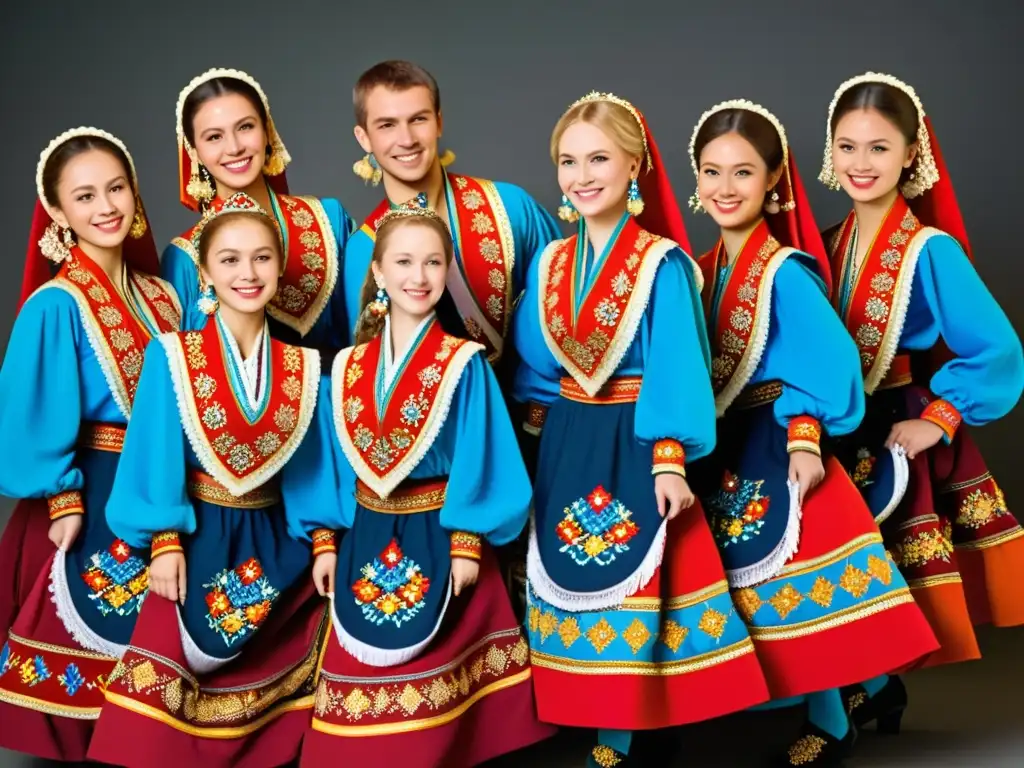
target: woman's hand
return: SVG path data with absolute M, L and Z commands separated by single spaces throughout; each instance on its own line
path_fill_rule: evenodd
M 894 423 L 885 445 L 890 449 L 895 445 L 902 447 L 907 455 L 908 460 L 912 460 L 919 454 L 935 446 L 943 437 L 945 433 L 940 426 L 924 419 L 913 419 Z
M 166 599 L 184 604 L 186 595 L 186 568 L 184 553 L 175 551 L 159 555 L 152 560 L 149 570 L 149 585 L 150 591 Z
M 48 532 L 48 538 L 58 549 L 66 552 L 70 549 L 80 532 L 83 524 L 83 514 L 70 514 L 51 522 Z
M 671 520 L 675 518 L 682 510 L 690 508 L 696 499 L 685 478 L 672 472 L 664 472 L 655 476 L 655 489 L 658 511 L 661 516 Z
M 462 590 L 472 586 L 476 583 L 479 575 L 480 566 L 479 561 L 468 558 L 460 557 L 453 557 L 451 561 L 451 570 L 454 596 L 458 597 L 461 594 Z
M 337 564 L 337 552 L 324 552 L 316 556 L 312 568 L 312 577 L 315 585 L 320 596 L 327 596 L 334 594 L 334 583 Z
M 799 485 L 799 502 L 802 506 L 805 499 L 810 493 L 825 478 L 825 471 L 821 457 L 809 451 L 797 450 L 790 453 L 789 474 L 789 481 Z

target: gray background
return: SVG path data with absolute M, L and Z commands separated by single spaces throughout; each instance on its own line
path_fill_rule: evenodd
M 275 121 L 293 157 L 288 177 L 293 192 L 338 197 L 359 221 L 381 197 L 349 171 L 361 152 L 352 135 L 351 86 L 360 72 L 382 58 L 408 58 L 427 66 L 440 81 L 446 128 L 442 144 L 458 154 L 455 170 L 521 184 L 553 212 L 560 194 L 546 148 L 551 129 L 565 107 L 590 89 L 611 90 L 634 102 L 647 116 L 682 205 L 695 186 L 686 151 L 693 124 L 705 109 L 726 98 L 748 98 L 764 104 L 784 122 L 821 226 L 844 216 L 849 202 L 843 193 L 830 193 L 815 180 L 821 162 L 827 104 L 840 81 L 869 69 L 891 73 L 915 85 L 937 130 L 969 230 L 980 273 L 1019 329 L 1024 311 L 1011 301 L 1020 276 L 1018 132 L 1024 116 L 1020 95 L 1020 8 L 1009 2 L 814 2 L 807 0 L 727 3 L 517 0 L 510 2 L 359 3 L 248 0 L 243 3 L 89 3 L 66 0 L 5 9 L 0 50 L 0 145 L 5 153 L 0 224 L 9 245 L 0 265 L 0 342 L 5 348 L 19 288 L 34 194 L 37 154 L 55 135 L 74 125 L 97 125 L 123 138 L 136 159 L 144 199 L 161 247 L 195 220 L 178 202 L 173 111 L 178 92 L 193 76 L 211 66 L 240 67 L 260 81 L 270 98 Z M 910 718 L 918 732 L 891 743 L 866 734 L 857 764 L 880 765 L 884 754 L 900 765 L 1002 765 L 996 742 L 979 734 L 1020 722 L 1024 673 L 1014 651 L 1024 637 L 1022 630 L 1005 630 L 986 641 L 987 661 L 913 676 L 911 685 L 919 694 Z M 1024 478 L 1017 476 L 1015 436 L 1024 426 L 1020 410 L 975 434 L 1016 510 L 1024 510 Z M 740 765 L 735 734 L 779 717 L 764 715 L 700 727 L 686 742 L 705 755 L 706 765 Z M 710 248 L 715 234 L 708 217 L 686 216 L 695 249 Z M 11 504 L 0 501 L 0 522 L 6 521 Z M 554 755 L 558 744 L 538 752 Z

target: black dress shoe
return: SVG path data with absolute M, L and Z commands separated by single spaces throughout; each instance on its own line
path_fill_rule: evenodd
M 838 739 L 827 732 L 808 722 L 802 728 L 802 735 L 792 744 L 784 755 L 780 755 L 772 764 L 778 768 L 793 766 L 841 766 L 843 759 L 850 754 L 857 737 L 857 730 L 851 721 L 846 737 Z
M 873 696 L 869 696 L 861 685 L 850 686 L 843 689 L 841 694 L 853 723 L 859 728 L 875 720 L 877 732 L 883 734 L 897 735 L 900 730 L 902 717 L 908 703 L 908 696 L 904 685 L 898 676 L 890 676 L 885 686 Z

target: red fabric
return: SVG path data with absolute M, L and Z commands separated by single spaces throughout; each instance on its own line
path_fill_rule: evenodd
M 0 537 L 0 632 L 2 637 L 6 637 L 16 616 L 26 601 L 37 580 L 48 573 L 45 569 L 47 562 L 54 552 L 54 545 L 48 540 L 49 520 L 45 499 L 25 499 L 18 502 Z
M 402 768 L 469 768 L 551 737 L 557 730 L 537 720 L 530 677 L 516 681 L 529 670 L 526 639 L 514 615 L 492 550 L 484 548 L 478 582 L 467 595 L 452 598 L 440 632 L 423 653 L 407 663 L 388 668 L 374 667 L 358 662 L 341 647 L 333 630 L 328 638 L 311 730 L 304 737 L 300 765 L 304 767 L 382 765 L 382 756 L 399 756 Z M 392 687 L 395 677 L 418 690 L 433 690 L 438 682 L 465 681 L 457 696 L 439 698 L 436 707 L 420 702 L 411 715 L 399 709 L 381 713 L 370 710 L 357 719 L 347 716 L 342 703 L 357 690 L 375 700 L 379 689 Z M 480 663 L 479 678 L 472 678 L 473 662 Z M 345 733 L 337 735 L 319 729 L 343 729 Z M 506 660 L 495 668 L 494 657 Z
M 782 210 L 777 214 L 767 214 L 766 218 L 773 235 L 781 244 L 810 254 L 817 260 L 821 277 L 825 282 L 828 293 L 831 294 L 832 278 L 829 256 L 816 222 L 797 168 L 793 154 L 791 149 L 788 156 L 788 167 L 777 186 L 780 202 L 794 201 L 795 206 L 791 211 Z
M 641 227 L 652 233 L 675 241 L 686 254 L 691 255 L 692 251 L 681 212 L 654 138 L 642 113 L 637 109 L 646 136 L 652 163 L 652 167 L 646 171 L 641 170 L 638 177 L 638 184 L 644 203 L 644 209 L 641 215 L 636 217 Z
M 51 262 L 43 255 L 39 246 L 39 241 L 46 229 L 53 221 L 40 200 L 37 199 L 34 209 L 18 307 L 18 311 L 30 295 L 51 278 Z M 145 234 L 138 239 L 127 236 L 123 244 L 123 256 L 128 266 L 137 271 L 152 275 L 158 275 L 160 267 L 159 256 L 148 217 L 143 209 L 147 225 Z
M 926 117 L 925 121 L 937 170 L 940 178 L 933 187 L 920 196 L 908 201 L 910 208 L 922 224 L 942 230 L 958 241 L 968 256 L 973 262 L 973 257 L 961 211 L 956 199 L 955 192 L 930 119 Z
M 310 721 L 308 678 L 291 695 L 285 694 L 268 705 L 260 705 L 260 698 L 273 694 L 278 682 L 292 678 L 290 670 L 298 670 L 320 646 L 320 630 L 323 625 L 324 602 L 316 596 L 311 580 L 306 579 L 287 594 L 238 659 L 211 673 L 198 676 L 204 697 L 224 697 L 223 716 L 211 722 L 203 707 L 180 706 L 174 711 L 161 693 L 162 685 L 139 690 L 132 684 L 132 672 L 109 683 L 108 695 L 89 748 L 88 759 L 104 763 L 143 768 L 178 768 L 183 765 L 225 768 L 241 765 L 268 768 L 288 763 L 298 756 L 301 738 Z M 127 652 L 121 661 L 130 668 L 149 662 L 160 679 L 177 679 L 188 696 L 193 684 L 177 670 L 189 668 L 182 648 L 175 604 L 151 593 L 143 605 Z M 257 726 L 250 733 L 226 739 L 220 729 Z M 137 713 L 114 699 L 126 699 L 147 709 L 152 715 Z M 232 689 L 239 692 L 233 701 L 224 692 Z M 217 711 L 216 703 L 211 701 L 208 708 Z
M 191 175 L 192 167 L 191 159 L 184 146 L 179 146 L 179 200 L 188 210 L 199 211 L 199 202 L 187 193 L 187 186 Z M 263 175 L 272 190 L 279 195 L 287 195 L 289 192 L 286 171 L 276 176 Z

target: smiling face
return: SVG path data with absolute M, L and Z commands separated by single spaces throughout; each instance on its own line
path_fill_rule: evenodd
M 410 219 L 393 222 L 386 233 L 379 258 L 372 261 L 372 272 L 378 287 L 383 287 L 390 300 L 392 313 L 402 313 L 415 320 L 421 320 L 432 311 L 442 296 L 445 287 L 449 255 L 441 230 L 444 224 Z
M 716 138 L 707 143 L 701 151 L 699 161 L 698 194 L 704 208 L 722 229 L 743 229 L 761 218 L 766 193 L 774 187 L 779 177 L 779 172 L 770 174 L 765 161 L 750 142 L 735 132 L 730 132 Z
M 56 185 L 56 207 L 52 212 L 56 224 L 72 229 L 81 245 L 107 249 L 115 248 L 121 245 L 129 232 L 135 212 L 135 197 L 129 181 L 129 171 L 120 159 L 110 152 L 100 149 L 91 149 L 73 156 L 63 167 Z
M 357 125 L 354 130 L 355 137 L 365 152 L 372 153 L 384 172 L 406 184 L 414 185 L 426 178 L 438 158 L 438 144 L 442 131 L 442 117 L 436 110 L 430 89 L 423 85 L 398 90 L 380 84 L 367 93 L 363 102 L 366 116 L 365 126 Z
M 209 99 L 199 106 L 192 120 L 195 147 L 199 160 L 216 180 L 218 195 L 228 197 L 234 192 L 247 189 L 260 178 L 266 159 L 268 141 L 265 127 L 256 106 L 246 96 L 236 93 L 226 93 Z
M 857 203 L 867 203 L 884 200 L 899 186 L 903 170 L 911 167 L 916 156 L 917 144 L 909 144 L 897 126 L 874 108 L 848 110 L 836 123 L 832 148 L 832 160 L 836 176 L 843 189 Z
M 559 187 L 584 219 L 594 219 L 620 215 L 625 211 L 627 192 L 631 179 L 636 177 L 642 159 L 638 156 L 631 156 L 597 125 L 580 120 L 566 127 L 558 142 L 557 155 Z
M 210 223 L 202 236 L 201 248 L 202 278 L 206 284 L 212 285 L 222 308 L 241 314 L 260 313 L 276 292 L 281 268 L 280 243 L 273 223 L 263 214 L 249 213 L 231 213 L 219 216 Z

